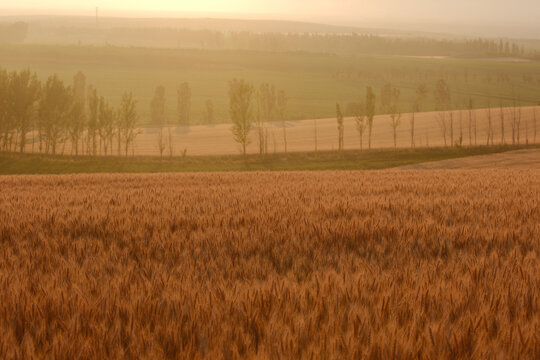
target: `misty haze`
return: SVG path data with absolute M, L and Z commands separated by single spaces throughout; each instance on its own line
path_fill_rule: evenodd
M 0 359 L 102 359 L 106 358 L 237 359 L 540 359 L 540 132 L 540 3 L 532 0 L 501 1 L 295 0 L 107 1 L 23 0 L 0 5 Z

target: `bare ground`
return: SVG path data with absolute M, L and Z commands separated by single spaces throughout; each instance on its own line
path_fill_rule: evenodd
M 471 125 L 469 133 L 469 114 L 467 110 L 446 112 L 443 118 L 439 112 L 427 112 L 415 114 L 415 146 L 420 147 L 444 146 L 457 143 L 461 137 L 463 146 L 487 144 L 488 120 L 488 109 L 471 110 Z M 188 155 L 220 155 L 241 154 L 241 148 L 233 139 L 231 133 L 231 124 L 174 126 L 164 128 L 165 155 L 169 154 L 168 140 L 170 131 L 173 147 L 173 155 L 181 155 L 185 149 Z M 285 129 L 287 144 L 287 151 L 323 151 L 336 150 L 338 146 L 338 132 L 335 118 L 306 120 L 285 121 Z M 540 124 L 540 107 L 523 107 L 516 110 L 509 108 L 503 108 L 504 140 L 507 144 L 512 142 L 512 116 L 520 116 L 520 144 L 532 143 L 540 138 L 540 131 L 534 136 L 534 123 L 535 115 Z M 135 140 L 134 147 L 129 152 L 138 155 L 159 155 L 158 138 L 159 128 L 144 127 L 139 129 L 140 133 Z M 373 123 L 372 148 L 394 148 L 394 143 L 390 117 L 386 115 L 375 116 Z M 285 152 L 283 122 L 272 122 L 263 124 L 267 135 L 267 152 Z M 411 148 L 411 124 L 412 114 L 403 113 L 396 134 L 397 148 Z M 360 141 L 354 118 L 346 118 L 344 122 L 344 145 L 346 150 L 360 149 Z M 494 143 L 498 144 L 502 142 L 500 109 L 494 108 L 490 112 L 492 124 Z M 247 153 L 255 153 L 259 152 L 258 131 L 255 125 L 250 134 L 251 143 L 247 147 Z M 71 147 L 69 143 L 59 146 L 59 153 L 71 154 Z M 363 149 L 368 148 L 368 135 L 366 130 L 363 136 Z M 37 151 L 38 145 L 34 142 L 34 149 L 29 138 L 28 152 Z M 446 125 L 446 133 L 444 137 L 441 125 L 443 119 Z M 117 144 L 113 143 L 113 151 L 117 152 Z

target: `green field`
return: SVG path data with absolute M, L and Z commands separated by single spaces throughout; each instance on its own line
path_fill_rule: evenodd
M 139 103 L 140 124 L 149 123 L 149 102 L 157 85 L 165 85 L 168 99 L 167 107 L 168 121 L 174 123 L 176 111 L 176 86 L 184 81 L 190 83 L 193 95 L 192 110 L 192 123 L 201 122 L 204 104 L 207 99 L 212 99 L 215 105 L 217 122 L 228 122 L 227 95 L 228 81 L 234 78 L 244 78 L 256 84 L 269 82 L 286 91 L 289 97 L 289 119 L 309 119 L 335 116 L 335 102 L 347 103 L 357 101 L 362 96 L 367 85 L 373 86 L 377 94 L 384 84 L 390 82 L 401 90 L 401 111 L 410 112 L 413 99 L 413 90 L 419 83 L 426 82 L 429 87 L 429 97 L 423 110 L 432 110 L 434 106 L 432 93 L 435 82 L 442 77 L 448 81 L 452 94 L 452 108 L 464 108 L 469 94 L 473 97 L 475 107 L 486 107 L 491 100 L 491 105 L 498 105 L 500 100 L 510 106 L 514 97 L 520 99 L 519 105 L 535 105 L 540 99 L 540 62 L 442 58 L 411 58 L 392 56 L 341 56 L 329 54 L 297 53 L 278 53 L 223 50 L 188 50 L 111 47 L 34 45 L 0 45 L 0 66 L 9 70 L 29 68 L 37 72 L 40 78 L 44 79 L 51 74 L 56 73 L 67 82 L 71 82 L 74 74 L 82 70 L 87 76 L 88 84 L 92 84 L 107 98 L 117 105 L 123 91 L 132 91 Z
M 149 173 L 172 172 L 213 172 L 236 171 L 294 171 L 327 170 L 364 170 L 393 168 L 393 167 L 479 155 L 492 154 L 527 148 L 538 148 L 538 146 L 496 146 L 494 147 L 447 148 L 437 148 L 410 150 L 399 150 L 345 151 L 341 153 L 333 151 L 278 154 L 270 154 L 262 158 L 257 155 L 249 155 L 245 157 L 238 155 L 216 156 L 177 157 L 160 159 L 159 157 L 88 157 L 50 156 L 23 154 L 0 154 L 0 175 L 19 174 L 64 174 L 87 173 Z

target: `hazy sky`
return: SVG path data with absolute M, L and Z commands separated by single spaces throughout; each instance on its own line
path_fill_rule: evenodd
M 91 13 L 95 6 L 99 6 L 103 15 L 110 14 L 117 15 L 124 11 L 134 12 L 153 11 L 147 15 L 164 15 L 168 12 L 175 12 L 169 15 L 185 13 L 241 13 L 276 18 L 280 17 L 289 19 L 345 21 L 352 24 L 367 20 L 383 21 L 394 20 L 401 22 L 421 21 L 425 23 L 442 21 L 454 23 L 471 23 L 521 26 L 535 23 L 540 12 L 540 0 L 363 0 L 194 0 L 68 0 L 8 0 L 6 5 L 0 5 L 0 9 L 16 9 L 36 12 Z

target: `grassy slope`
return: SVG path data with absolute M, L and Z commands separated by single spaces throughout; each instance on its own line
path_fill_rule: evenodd
M 4 154 L 0 154 L 0 174 L 59 174 L 82 173 L 146 173 L 169 172 L 201 172 L 244 171 L 343 170 L 355 170 L 382 169 L 411 164 L 486 154 L 498 153 L 525 147 L 499 146 L 495 147 L 479 147 L 456 149 L 441 148 L 421 149 L 415 151 L 407 150 L 399 150 L 348 151 L 341 153 L 333 152 L 272 154 L 263 159 L 256 155 L 251 155 L 245 158 L 241 155 L 176 158 L 160 160 L 159 158 L 151 157 L 120 158 L 116 157 L 106 158 L 102 157 L 90 158 L 53 157 L 49 156 Z
M 115 104 L 119 102 L 122 91 L 131 90 L 139 101 L 140 123 L 147 123 L 149 116 L 149 103 L 156 86 L 161 84 L 166 87 L 168 99 L 167 114 L 169 121 L 174 121 L 176 115 L 175 88 L 182 82 L 189 82 L 192 87 L 193 97 L 192 116 L 195 123 L 201 120 L 205 101 L 211 98 L 214 102 L 218 122 L 228 122 L 227 93 L 228 81 L 234 78 L 245 78 L 257 84 L 269 82 L 286 91 L 289 97 L 289 119 L 308 119 L 334 116 L 336 102 L 346 102 L 358 101 L 367 85 L 372 85 L 378 94 L 380 87 L 390 81 L 402 91 L 402 112 L 410 111 L 414 89 L 420 82 L 426 82 L 430 87 L 428 100 L 423 110 L 430 110 L 434 108 L 432 92 L 435 82 L 442 77 L 446 77 L 452 90 L 452 107 L 463 107 L 468 94 L 473 94 L 475 107 L 486 107 L 487 99 L 481 94 L 488 94 L 495 97 L 510 98 L 513 92 L 522 99 L 529 100 L 522 105 L 530 105 L 540 99 L 540 88 L 536 82 L 540 77 L 540 62 L 520 63 L 463 59 L 422 59 L 381 56 L 348 57 L 325 54 L 295 53 L 267 53 L 243 51 L 184 50 L 78 46 L 16 45 L 0 45 L 0 66 L 9 69 L 31 68 L 43 79 L 55 72 L 64 80 L 71 83 L 74 74 L 80 70 L 87 75 L 88 83 L 96 86 L 101 93 Z M 512 82 L 497 82 L 497 74 L 507 74 Z M 534 83 L 523 83 L 523 75 L 533 75 Z

